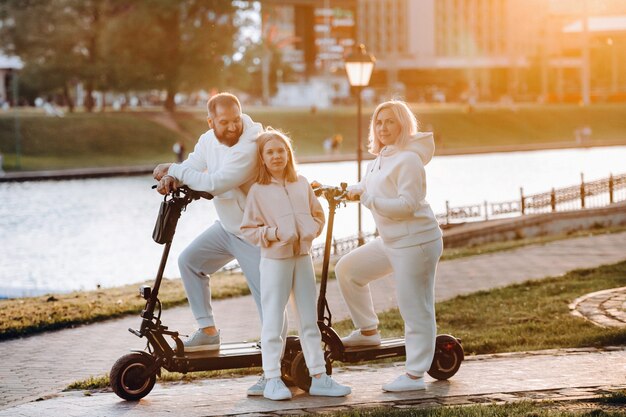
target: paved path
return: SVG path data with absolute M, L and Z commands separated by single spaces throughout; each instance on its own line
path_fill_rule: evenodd
M 91 376 L 99 376 L 107 373 L 116 359 L 132 349 L 143 349 L 145 341 L 130 334 L 126 329 L 130 327 L 136 328 L 139 324 L 139 317 L 128 317 L 120 319 L 8 341 L 0 343 L 0 355 L 3 359 L 3 365 L 0 369 L 0 409 L 7 408 L 58 392 L 70 383 Z M 626 233 L 620 233 L 560 241 L 544 245 L 530 246 L 509 251 L 443 262 L 440 264 L 436 292 L 438 301 L 473 292 L 547 276 L 561 275 L 570 270 L 614 263 L 625 259 Z M 241 297 L 235 299 L 215 301 L 214 305 L 215 313 L 225 342 L 230 342 L 256 339 L 260 333 L 260 327 L 255 308 L 250 297 Z M 164 311 L 163 318 L 165 324 L 184 333 L 191 333 L 195 326 L 187 306 Z M 393 283 L 389 277 L 377 282 L 374 288 L 375 304 L 379 311 L 395 307 Z M 328 288 L 329 302 L 335 321 L 349 316 L 341 299 L 335 282 L 331 281 Z
M 261 397 L 249 398 L 245 396 L 246 388 L 256 380 L 255 376 L 230 379 L 217 379 L 187 384 L 158 384 L 150 394 L 139 402 L 125 402 L 112 393 L 98 393 L 87 396 L 80 392 L 65 393 L 40 402 L 32 402 L 0 412 L 0 417 L 47 416 L 159 417 L 181 415 L 192 417 L 229 415 L 248 416 L 279 416 L 310 413 L 321 415 L 334 411 L 386 407 L 394 408 L 512 402 L 523 400 L 575 400 L 595 398 L 606 392 L 626 388 L 626 347 L 602 350 L 577 349 L 534 352 L 527 354 L 482 355 L 469 358 L 454 377 L 447 381 L 435 381 L 427 377 L 427 390 L 407 393 L 385 393 L 381 391 L 381 384 L 393 379 L 402 371 L 401 363 L 363 366 L 353 366 L 335 370 L 334 377 L 337 381 L 351 386 L 354 393 L 344 398 L 312 397 L 300 390 L 293 388 L 294 398 L 289 401 L 271 401 Z
M 581 297 L 573 301 L 570 305 L 570 309 L 572 310 L 572 314 L 583 317 L 597 325 L 603 327 L 626 327 L 626 287 L 609 289 L 588 294 Z

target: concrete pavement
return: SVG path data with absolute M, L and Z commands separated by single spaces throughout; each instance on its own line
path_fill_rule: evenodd
M 231 415 L 244 416 L 277 416 L 307 414 L 323 415 L 336 411 L 363 410 L 369 408 L 390 407 L 395 408 L 512 402 L 526 400 L 546 400 L 563 401 L 595 398 L 607 392 L 626 388 L 626 347 L 601 349 L 570 349 L 494 355 L 481 355 L 469 358 L 454 377 L 447 381 L 436 381 L 426 376 L 427 390 L 402 393 L 383 393 L 380 386 L 404 371 L 401 363 L 377 365 L 352 366 L 335 370 L 334 377 L 339 382 L 350 385 L 353 389 L 353 394 L 342 398 L 313 397 L 298 389 L 292 388 L 294 398 L 289 401 L 272 401 L 260 397 L 246 398 L 246 388 L 256 381 L 257 376 L 225 379 L 214 379 L 188 384 L 158 384 L 150 394 L 139 402 L 125 402 L 112 393 L 97 393 L 86 396 L 81 392 L 64 393 L 39 402 L 34 402 L 0 411 L 0 417 L 45 416 L 161 417 L 175 415 L 195 417 Z
M 0 370 L 0 409 L 11 410 L 20 404 L 58 393 L 70 383 L 91 376 L 99 376 L 108 372 L 116 359 L 132 349 L 143 349 L 145 341 L 130 334 L 126 329 L 139 326 L 139 317 L 128 317 L 101 323 L 12 340 L 0 343 L 0 353 L 4 363 Z M 561 275 L 572 269 L 593 267 L 625 260 L 626 233 L 619 233 L 559 241 L 544 245 L 529 246 L 510 251 L 442 262 L 439 267 L 436 292 L 438 301 L 469 293 L 547 276 Z M 255 307 L 249 296 L 219 301 L 214 302 L 214 310 L 225 342 L 255 340 L 261 332 Z M 183 333 L 191 333 L 195 327 L 189 308 L 185 306 L 164 311 L 162 319 L 166 325 Z M 384 278 L 374 285 L 375 302 L 378 312 L 395 307 L 394 285 L 390 278 Z M 349 317 L 335 283 L 331 281 L 328 288 L 329 302 L 335 321 Z

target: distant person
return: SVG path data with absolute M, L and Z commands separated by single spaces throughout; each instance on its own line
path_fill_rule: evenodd
M 237 260 L 244 274 L 263 323 L 260 293 L 260 249 L 243 239 L 240 229 L 247 193 L 257 174 L 257 137 L 263 130 L 261 124 L 253 122 L 250 117 L 242 113 L 241 105 L 236 96 L 228 93 L 220 93 L 209 99 L 207 105 L 209 130 L 201 135 L 192 153 L 181 164 L 160 164 L 154 169 L 153 176 L 159 183 L 156 191 L 164 195 L 183 184 L 195 190 L 208 192 L 214 195 L 213 201 L 219 220 L 198 236 L 180 255 L 178 263 L 187 298 L 199 328 L 184 344 L 184 351 L 189 352 L 220 349 L 220 334 L 215 321 L 211 304 L 210 276 L 232 260 Z M 266 381 L 262 378 L 248 390 L 248 395 L 263 395 Z M 283 331 L 286 336 L 286 326 Z
M 177 162 L 180 163 L 184 162 L 185 150 L 184 143 L 181 141 L 177 141 L 173 146 L 172 150 L 175 154 L 177 158 Z
M 382 340 L 377 329 L 379 321 L 372 302 L 369 283 L 391 273 L 396 283 L 398 306 L 405 325 L 406 358 L 405 372 L 393 381 L 382 386 L 384 391 L 407 391 L 425 389 L 424 374 L 430 368 L 435 351 L 436 327 L 434 304 L 435 271 L 443 249 L 442 234 L 434 214 L 426 200 L 426 180 L 424 167 L 433 158 L 435 147 L 432 133 L 419 132 L 416 118 L 403 101 L 386 101 L 376 108 L 371 120 L 369 134 L 369 151 L 377 157 L 368 165 L 365 176 L 360 183 L 349 188 L 348 198 L 360 197 L 360 202 L 372 212 L 380 236 L 344 256 L 336 264 L 335 271 L 342 294 L 347 304 L 356 330 L 341 340 L 346 347 L 379 345 Z
M 316 312 L 316 286 L 314 270 L 310 252 L 312 242 L 323 230 L 325 219 L 323 210 L 306 178 L 297 174 L 290 139 L 278 131 L 269 129 L 258 137 L 258 174 L 256 183 L 251 187 L 246 204 L 241 230 L 247 240 L 261 248 L 261 299 L 264 316 L 261 336 L 262 364 L 265 378 L 267 382 L 263 395 L 270 400 L 283 400 L 292 398 L 291 392 L 281 379 L 281 355 L 285 346 L 285 338 L 280 334 L 285 326 L 286 308 L 289 297 L 293 297 L 295 310 L 299 316 L 300 340 L 311 379 L 310 395 L 339 397 L 351 394 L 351 389 L 336 382 L 327 374 Z
M 331 137 L 326 138 L 323 143 L 323 146 L 326 154 L 334 154 L 339 152 L 343 140 L 343 136 L 339 134 L 336 134 Z

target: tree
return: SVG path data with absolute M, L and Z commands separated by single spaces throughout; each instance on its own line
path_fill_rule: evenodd
M 120 53 L 117 57 L 119 68 L 135 67 L 135 76 L 144 77 L 144 82 L 152 86 L 166 91 L 165 107 L 169 112 L 175 109 L 175 95 L 179 92 L 189 92 L 199 89 L 224 86 L 225 61 L 234 54 L 235 38 L 238 30 L 233 22 L 237 10 L 246 6 L 239 1 L 236 5 L 229 1 L 219 0 L 144 0 L 133 2 L 133 6 L 124 13 L 112 27 L 116 28 L 110 35 L 109 47 L 114 46 Z
M 241 1 L 212 0 L 4 0 L 0 4 L 0 35 L 9 41 L 1 47 L 8 53 L 19 56 L 25 62 L 25 72 L 41 89 L 42 93 L 62 92 L 70 103 L 69 86 L 77 82 L 83 82 L 86 92 L 85 106 L 90 111 L 93 107 L 92 90 L 102 90 L 160 89 L 166 91 L 165 109 L 172 111 L 175 107 L 175 96 L 178 92 L 224 86 L 225 63 L 233 55 L 238 30 L 234 22 L 238 10 L 249 7 L 249 3 Z

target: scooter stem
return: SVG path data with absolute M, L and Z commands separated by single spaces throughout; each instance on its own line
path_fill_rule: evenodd
M 164 271 L 168 257 L 171 246 L 171 241 L 165 244 L 162 256 L 157 274 L 155 283 L 151 293 L 149 301 L 147 306 L 144 312 L 149 314 L 151 318 L 152 314 L 153 316 L 155 306 L 158 298 L 158 294 Z
M 327 198 L 329 206 L 329 212 L 326 237 L 324 249 L 323 265 L 319 296 L 318 297 L 317 314 L 318 312 L 318 321 L 324 321 L 324 315 L 326 309 L 328 312 L 328 321 L 327 325 L 331 327 L 331 314 L 327 304 L 326 295 L 329 265 L 333 231 L 334 217 L 336 208 L 339 203 L 333 198 Z

